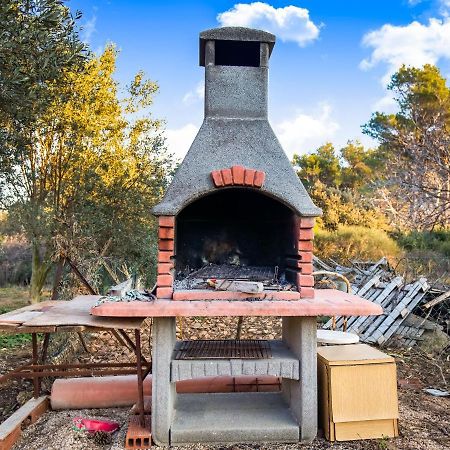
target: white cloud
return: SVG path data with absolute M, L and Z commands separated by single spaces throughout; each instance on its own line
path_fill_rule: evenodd
M 96 26 L 96 22 L 97 18 L 96 15 L 94 15 L 82 25 L 81 30 L 81 38 L 84 42 L 89 44 L 92 37 L 95 32 L 97 31 Z
M 312 114 L 306 114 L 303 112 L 299 112 L 293 117 L 282 121 L 274 126 L 277 135 L 281 143 L 289 158 L 291 159 L 294 153 L 301 154 L 314 150 L 321 145 L 333 139 L 340 126 L 332 116 L 332 108 L 328 103 L 324 102 L 319 104 L 317 110 Z
M 189 91 L 184 95 L 182 100 L 184 104 L 189 105 L 196 102 L 196 101 L 203 100 L 204 98 L 204 80 L 201 80 L 195 87 L 195 88 Z
M 386 93 L 383 97 L 378 100 L 373 104 L 372 109 L 374 111 L 385 112 L 383 113 L 389 114 L 394 113 L 398 111 L 398 107 L 397 103 L 390 93 L 386 91 Z
M 236 26 L 251 27 L 265 30 L 273 33 L 283 41 L 293 41 L 303 46 L 317 38 L 319 34 L 320 27 L 311 20 L 307 9 L 294 6 L 287 6 L 283 8 L 275 8 L 267 3 L 259 2 L 255 2 L 249 4 L 237 3 L 229 10 L 218 14 L 217 19 L 221 26 Z
M 450 19 L 442 19 L 431 18 L 427 24 L 423 24 L 416 21 L 404 26 L 398 26 L 386 24 L 377 30 L 367 33 L 363 38 L 363 45 L 372 49 L 371 56 L 360 63 L 360 69 L 367 70 L 381 64 L 387 65 L 387 70 L 382 79 L 383 84 L 388 83 L 391 75 L 403 64 L 420 67 L 427 63 L 435 64 L 442 59 L 450 59 Z
M 183 159 L 192 143 L 198 131 L 199 127 L 191 123 L 189 123 L 180 128 L 176 129 L 166 129 L 165 132 L 166 142 L 169 152 L 174 154 L 176 158 Z

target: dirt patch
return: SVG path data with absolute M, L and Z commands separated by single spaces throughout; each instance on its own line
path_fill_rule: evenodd
M 32 385 L 30 381 L 17 379 L 9 379 L 6 383 L 0 386 L 0 424 L 32 396 Z M 0 349 L 0 374 L 3 374 L 20 365 L 24 364 L 30 360 L 30 350 L 25 347 L 17 347 L 11 348 Z

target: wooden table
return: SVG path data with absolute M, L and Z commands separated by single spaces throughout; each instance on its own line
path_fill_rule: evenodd
M 0 384 L 11 378 L 31 378 L 33 382 L 35 399 L 39 397 L 41 389 L 41 378 L 50 376 L 63 377 L 81 376 L 137 374 L 139 398 L 138 406 L 142 423 L 144 424 L 143 381 L 147 374 L 151 372 L 151 362 L 146 360 L 141 353 L 140 330 L 144 318 L 105 318 L 92 316 L 90 312 L 99 297 L 92 296 L 79 296 L 70 301 L 46 301 L 28 306 L 0 315 L 0 332 L 13 334 L 30 333 L 32 337 L 32 358 L 29 362 L 14 369 L 0 377 Z M 78 333 L 84 346 L 83 332 L 96 332 L 110 330 L 119 342 L 133 350 L 136 356 L 136 363 L 119 363 L 115 362 L 97 363 L 62 364 L 45 364 L 50 337 L 51 333 L 74 332 Z M 42 347 L 39 353 L 37 333 L 43 333 Z M 135 339 L 134 343 L 124 330 L 133 330 Z

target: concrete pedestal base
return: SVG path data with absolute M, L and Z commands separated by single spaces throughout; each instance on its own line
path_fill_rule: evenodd
M 174 381 L 180 377 L 172 373 L 173 355 L 176 343 L 176 325 L 175 318 L 154 318 L 153 330 L 152 433 L 155 443 L 161 446 L 178 445 L 192 443 L 283 442 L 311 441 L 316 436 L 317 424 L 316 317 L 284 317 L 283 322 L 283 349 L 288 350 L 289 359 L 283 353 L 283 362 L 298 368 L 282 379 L 282 393 L 272 393 L 176 394 Z M 289 362 L 293 357 L 298 361 L 298 367 Z M 253 365 L 258 372 L 262 370 L 256 361 Z M 228 368 L 233 366 L 230 361 L 223 361 Z M 189 378 L 194 374 L 189 369 Z

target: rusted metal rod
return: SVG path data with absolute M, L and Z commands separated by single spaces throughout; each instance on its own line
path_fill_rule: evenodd
M 119 341 L 120 345 L 125 347 L 130 350 L 134 352 L 134 349 L 129 346 L 123 339 L 120 335 L 115 329 L 111 329 L 110 332 L 117 341 L 118 343 Z
M 64 364 L 55 365 L 49 364 L 35 365 L 29 364 L 23 365 L 21 369 L 31 369 L 35 368 L 42 369 L 53 369 L 51 368 L 60 369 L 70 369 L 75 368 L 73 369 L 82 368 L 110 368 L 119 367 L 117 368 L 126 367 L 135 367 L 136 364 L 134 362 L 126 363 L 97 363 L 91 362 L 93 363 Z M 143 362 L 142 365 L 147 366 L 151 365 L 151 363 Z
M 50 339 L 50 333 L 45 333 L 44 336 L 44 338 L 42 346 L 41 359 L 41 363 L 45 363 L 45 361 L 47 357 L 48 348 Z
M 131 347 L 136 354 L 137 344 L 136 342 L 136 346 L 134 342 L 133 342 L 125 331 L 121 329 L 117 329 L 120 334 Z M 141 356 L 141 360 L 145 362 L 147 362 L 146 358 L 142 355 Z M 140 336 L 140 331 L 139 334 Z
M 142 364 L 141 349 L 140 334 L 140 330 L 136 328 L 135 333 L 135 338 L 136 346 L 135 346 L 137 374 L 138 384 L 138 407 L 140 419 L 140 423 L 141 427 L 145 427 L 145 422 L 144 399 L 143 381 Z
M 66 257 L 66 260 L 72 270 L 80 280 L 82 283 L 87 289 L 91 295 L 97 295 L 96 291 L 93 288 L 78 269 L 74 263 L 73 263 L 69 257 Z
M 39 356 L 38 352 L 37 333 L 32 333 L 32 356 L 33 366 L 37 365 Z M 34 398 L 38 398 L 40 394 L 40 383 L 39 376 L 33 378 L 33 390 Z
M 136 374 L 136 369 L 118 369 L 116 370 L 83 370 L 75 371 L 77 370 L 63 371 L 49 371 L 35 372 L 37 371 L 29 372 L 16 372 L 8 376 L 11 378 L 27 378 L 36 379 L 46 377 L 65 377 L 80 376 L 84 376 L 117 375 L 132 375 Z
M 1 384 L 6 381 L 10 378 L 12 378 L 12 374 L 17 373 L 21 371 L 25 368 L 28 368 L 32 366 L 32 361 L 29 361 L 29 362 L 19 366 L 7 373 L 1 376 L 0 377 L 0 384 Z

